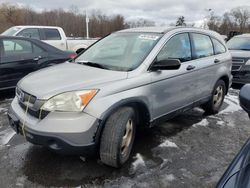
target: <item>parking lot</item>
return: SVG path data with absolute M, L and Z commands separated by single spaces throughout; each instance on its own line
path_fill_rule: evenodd
M 250 134 L 250 128 L 247 114 L 239 107 L 238 98 L 239 89 L 231 89 L 225 100 L 222 110 L 218 115 L 212 116 L 205 116 L 203 110 L 196 108 L 181 115 L 168 122 L 166 122 L 153 128 L 137 132 L 137 135 L 132 157 L 129 162 L 120 169 L 116 169 L 103 165 L 97 159 L 86 159 L 76 156 L 64 156 L 58 155 L 44 148 L 27 143 L 21 136 L 15 134 L 8 125 L 6 114 L 8 108 L 13 97 L 13 91 L 1 92 L 0 107 L 0 187 L 46 187 L 50 186 L 59 187 L 97 187 L 101 186 L 108 187 L 174 187 L 178 188 L 185 187 L 214 187 L 233 158 L 248 138 Z

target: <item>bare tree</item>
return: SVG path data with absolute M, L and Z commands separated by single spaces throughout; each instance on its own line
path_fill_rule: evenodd
M 140 19 L 127 22 L 128 27 L 132 28 L 141 27 L 146 27 L 155 26 L 155 22 L 147 19 L 140 18 Z
M 62 9 L 46 10 L 46 9 L 41 12 L 35 12 L 32 8 L 28 7 L 23 8 L 16 5 L 6 4 L 2 4 L 0 7 L 0 32 L 2 32 L 8 28 L 15 25 L 39 25 L 58 26 L 62 27 L 67 35 L 72 36 L 78 37 L 82 36 L 86 36 L 86 20 L 85 14 L 80 14 L 78 8 L 74 6 L 71 6 L 69 12 Z M 90 17 L 90 25 L 89 29 L 91 37 L 101 37 L 106 35 L 114 31 L 120 30 L 125 28 L 125 24 L 124 17 L 120 15 L 107 16 L 100 11 L 93 11 Z
M 186 26 L 185 19 L 185 17 L 183 16 L 179 16 L 181 17 L 178 17 L 176 22 L 176 26 Z
M 210 30 L 213 30 L 219 32 L 221 23 L 220 17 L 216 16 L 215 16 L 214 12 L 211 12 L 210 15 L 210 17 L 208 21 L 207 20 L 207 25 Z
M 250 11 L 248 9 L 241 7 L 237 8 L 236 8 L 231 11 L 232 16 L 234 17 L 235 23 L 236 23 L 238 27 L 240 32 L 244 32 L 246 29 L 249 23 L 250 15 Z

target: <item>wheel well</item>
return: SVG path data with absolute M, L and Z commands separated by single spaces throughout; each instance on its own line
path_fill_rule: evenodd
M 101 136 L 106 122 L 110 115 L 116 111 L 120 108 L 128 106 L 132 107 L 135 111 L 136 115 L 136 120 L 138 124 L 138 126 L 142 128 L 145 127 L 145 128 L 150 126 L 150 113 L 146 105 L 142 102 L 131 102 L 127 103 L 124 103 L 120 104 L 109 110 L 108 111 L 100 120 L 100 126 L 96 133 L 95 138 L 99 146 Z
M 148 109 L 148 108 L 144 102 L 138 101 L 129 101 L 131 102 L 127 102 L 121 103 L 116 105 L 107 112 L 102 119 L 102 122 L 104 125 L 109 116 L 120 108 L 128 106 L 133 108 L 135 110 L 136 116 L 136 120 L 139 126 L 144 127 L 148 127 L 150 124 L 150 113 Z
M 147 107 L 144 103 L 140 102 L 134 102 L 129 104 L 125 105 L 127 106 L 130 106 L 134 108 L 136 113 L 137 121 L 138 125 L 141 127 L 149 127 L 150 123 L 150 113 Z
M 219 79 L 222 80 L 225 82 L 226 88 L 226 95 L 228 93 L 229 87 L 229 80 L 228 76 L 223 76 Z

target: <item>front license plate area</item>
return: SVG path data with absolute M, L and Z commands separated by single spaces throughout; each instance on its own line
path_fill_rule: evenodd
M 17 134 L 21 133 L 22 135 L 21 125 L 20 127 L 20 122 L 15 115 L 11 114 L 8 113 L 8 117 L 10 125 L 15 131 Z

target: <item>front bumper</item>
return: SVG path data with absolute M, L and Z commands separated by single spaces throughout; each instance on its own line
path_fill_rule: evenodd
M 52 112 L 47 115 L 44 119 L 40 120 L 26 113 L 20 106 L 16 97 L 12 102 L 10 109 L 8 113 L 9 120 L 12 127 L 18 134 L 23 134 L 28 141 L 34 144 L 41 145 L 49 148 L 59 153 L 65 154 L 82 155 L 86 156 L 93 155 L 95 152 L 98 139 L 99 125 L 99 120 L 92 116 L 82 112 L 78 113 L 66 112 Z

